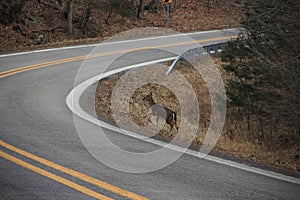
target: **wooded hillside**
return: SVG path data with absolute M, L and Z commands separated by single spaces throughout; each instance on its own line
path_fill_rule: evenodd
M 71 44 L 101 41 L 103 39 L 122 31 L 140 27 L 165 27 L 166 9 L 166 4 L 163 4 L 161 0 L 2 0 L 0 4 L 0 40 L 1 44 L 0 51 L 2 52 L 6 51 L 39 48 L 51 46 L 58 46 Z M 223 29 L 238 26 L 238 19 L 240 19 L 241 11 L 239 7 L 231 0 L 222 1 L 218 0 L 173 0 L 170 10 L 170 17 L 169 28 L 181 32 L 217 29 Z

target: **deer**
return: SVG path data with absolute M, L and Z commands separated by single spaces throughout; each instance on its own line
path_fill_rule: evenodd
M 151 91 L 148 95 L 143 98 L 143 101 L 145 101 L 150 105 L 151 109 L 150 113 L 149 111 L 149 116 L 148 121 L 152 122 L 151 121 L 150 118 L 150 114 L 157 116 L 157 125 L 158 123 L 159 118 L 163 118 L 167 124 L 169 124 L 171 127 L 170 131 L 172 131 L 173 127 L 175 127 L 178 132 L 177 117 L 177 113 L 168 108 L 155 103 L 154 99 L 153 98 L 152 93 Z

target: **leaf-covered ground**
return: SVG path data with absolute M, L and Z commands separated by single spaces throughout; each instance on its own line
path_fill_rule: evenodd
M 226 155 L 231 155 L 240 158 L 264 164 L 272 167 L 290 170 L 299 174 L 300 168 L 300 161 L 299 157 L 300 151 L 300 140 L 299 136 L 291 134 L 288 135 L 283 132 L 279 137 L 265 139 L 256 137 L 251 139 L 247 134 L 243 133 L 244 127 L 247 126 L 245 121 L 238 121 L 230 115 L 230 111 L 235 108 L 228 107 L 224 129 L 213 151 Z M 178 100 L 172 91 L 163 86 L 155 84 L 151 84 L 138 88 L 133 94 L 129 102 L 129 108 L 130 116 L 124 115 L 118 120 L 123 122 L 129 128 L 139 131 L 134 128 L 128 118 L 132 118 L 135 123 L 142 127 L 149 125 L 148 117 L 149 105 L 142 99 L 152 91 L 155 102 L 171 109 L 178 113 L 179 126 L 187 122 L 183 122 L 180 117 L 180 105 Z M 192 142 L 192 148 L 199 149 L 203 143 L 209 123 L 211 111 L 210 97 L 207 87 L 199 73 L 193 67 L 186 67 L 180 62 L 174 69 L 185 77 L 192 86 L 197 96 L 201 118 L 199 122 L 197 134 Z M 95 107 L 98 117 L 109 122 L 117 123 L 112 115 L 111 104 L 111 96 L 115 86 L 123 75 L 123 73 L 103 79 L 99 83 L 95 99 Z M 146 136 L 151 137 L 153 136 L 159 139 L 170 141 L 175 137 L 177 133 L 175 129 L 170 131 L 170 125 L 166 125 L 154 135 L 150 135 L 145 131 Z M 179 145 L 185 145 L 191 135 L 187 130 L 177 141 Z M 154 127 L 156 126 L 156 117 L 150 117 Z M 220 66 L 220 59 L 214 59 L 216 66 Z M 150 69 L 148 76 L 154 76 Z M 165 123 L 161 119 L 159 123 Z M 135 70 L 137 74 L 141 72 Z M 166 62 L 166 66 L 170 64 Z M 220 72 L 223 69 L 219 68 Z M 165 66 L 165 72 L 167 69 Z
M 68 34 L 67 29 L 67 20 L 63 15 L 65 8 L 66 0 L 62 0 L 62 5 L 55 3 L 57 1 L 44 1 L 28 0 L 24 7 L 20 16 L 12 24 L 8 25 L 0 24 L 0 53 L 53 47 L 87 43 L 96 43 L 123 31 L 129 30 L 142 27 L 160 27 L 164 28 L 166 23 L 165 21 L 166 13 L 162 8 L 158 13 L 149 13 L 146 9 L 144 13 L 144 19 L 139 19 L 132 17 L 123 17 L 115 13 L 109 14 L 108 9 L 105 9 L 100 3 L 93 6 L 86 33 L 80 26 L 85 8 L 86 0 L 79 0 L 75 1 L 74 8 L 73 26 L 74 32 L 72 35 Z M 219 1 L 208 10 L 206 1 L 192 0 L 181 0 L 178 4 L 177 8 L 170 13 L 169 28 L 179 32 L 183 32 L 218 29 L 224 29 L 238 26 L 238 20 L 241 16 L 241 10 L 235 5 L 233 0 Z M 39 45 L 34 44 L 34 40 L 40 35 L 44 35 L 45 41 Z M 146 6 L 151 0 L 145 0 Z

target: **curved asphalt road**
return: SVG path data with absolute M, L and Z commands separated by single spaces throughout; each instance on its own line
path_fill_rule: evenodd
M 114 199 L 261 199 L 300 199 L 300 182 L 297 178 L 292 181 L 285 181 L 205 160 L 189 155 L 184 155 L 178 160 L 169 166 L 158 171 L 144 174 L 132 174 L 119 172 L 108 167 L 99 162 L 90 155 L 81 142 L 75 128 L 72 114 L 65 104 L 66 97 L 73 87 L 76 75 L 83 60 L 76 60 L 71 62 L 57 63 L 53 66 L 50 62 L 41 68 L 20 73 L 9 72 L 0 74 L 0 137 L 1 141 L 0 150 L 0 199 L 92 199 L 96 198 L 105 199 L 106 197 Z M 31 65 L 89 54 L 94 46 L 21 54 L 0 57 L 0 72 Z M 102 52 L 115 52 L 122 49 L 132 49 L 143 46 L 168 44 L 178 42 L 178 39 L 162 38 L 156 39 L 110 44 Z M 110 137 L 117 142 L 122 141 L 124 146 L 128 145 L 138 151 L 142 151 L 153 148 L 153 144 L 134 139 L 112 132 Z M 217 32 L 201 33 L 190 35 L 196 39 L 203 39 L 224 37 L 225 33 L 218 31 Z M 121 60 L 123 65 L 157 58 L 159 57 L 155 52 L 147 58 L 140 58 L 137 52 L 137 60 Z M 87 109 L 91 108 L 93 95 L 93 90 L 84 95 L 82 102 L 91 103 L 91 105 L 86 105 Z M 86 79 L 94 75 L 84 71 Z M 101 59 L 105 63 L 105 55 Z M 159 55 L 163 57 L 171 55 Z M 215 42 L 210 40 L 206 43 Z

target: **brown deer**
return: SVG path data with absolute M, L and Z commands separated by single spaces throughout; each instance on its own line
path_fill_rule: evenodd
M 155 103 L 153 98 L 152 96 L 152 92 L 150 92 L 147 96 L 143 98 L 143 101 L 147 101 L 151 108 L 151 114 L 155 116 L 157 116 L 157 125 L 158 123 L 159 117 L 165 119 L 166 123 L 170 125 L 171 127 L 170 131 L 172 131 L 172 130 L 175 125 L 175 127 L 178 132 L 177 117 L 176 113 L 168 108 L 165 107 Z M 151 121 L 150 118 L 150 114 L 148 120 Z

